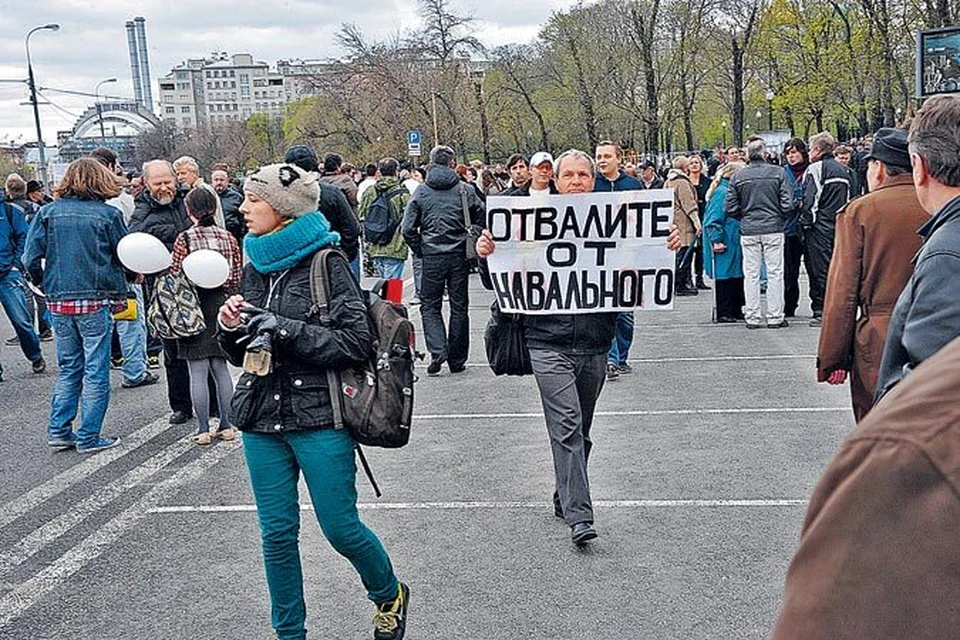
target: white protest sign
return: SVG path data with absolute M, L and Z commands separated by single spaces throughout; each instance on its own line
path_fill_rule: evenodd
M 673 308 L 675 254 L 665 246 L 674 214 L 673 189 L 519 197 L 487 197 L 487 223 L 496 244 L 496 250 L 487 261 L 497 300 L 503 312 L 531 314 L 586 313 L 644 310 L 668 310 Z

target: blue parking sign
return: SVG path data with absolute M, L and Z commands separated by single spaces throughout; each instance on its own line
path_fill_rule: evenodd
M 409 146 L 421 146 L 421 141 L 422 135 L 420 131 L 415 129 L 407 131 L 407 140 Z

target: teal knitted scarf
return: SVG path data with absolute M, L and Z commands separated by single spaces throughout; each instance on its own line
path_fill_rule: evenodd
M 244 251 L 254 268 L 261 274 L 267 274 L 285 270 L 295 266 L 322 247 L 339 245 L 340 234 L 331 230 L 328 220 L 319 212 L 313 212 L 300 217 L 280 229 L 264 235 L 247 234 L 244 239 Z

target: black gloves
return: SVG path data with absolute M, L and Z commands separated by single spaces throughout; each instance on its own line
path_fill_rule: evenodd
M 279 318 L 275 313 L 267 311 L 262 311 L 250 318 L 246 324 L 246 330 L 248 334 L 254 337 L 262 333 L 268 333 L 272 334 L 276 332 L 279 326 Z

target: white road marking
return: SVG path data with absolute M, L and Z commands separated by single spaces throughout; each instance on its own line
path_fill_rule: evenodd
M 240 441 L 229 443 L 220 443 L 212 450 L 182 468 L 175 474 L 157 485 L 140 499 L 106 523 L 100 528 L 28 580 L 17 586 L 0 598 L 0 631 L 47 594 L 64 583 L 103 553 L 158 505 L 185 485 L 198 479 L 210 468 L 227 456 L 240 448 Z
M 807 501 L 802 499 L 691 499 L 659 500 L 593 500 L 594 507 L 616 509 L 647 508 L 761 508 L 806 506 Z M 522 501 L 454 501 L 450 502 L 364 503 L 358 503 L 359 510 L 473 510 L 504 509 L 544 509 L 554 506 L 549 502 Z M 256 505 L 189 505 L 156 507 L 149 510 L 148 514 L 223 513 L 244 513 L 256 511 Z M 312 505 L 302 503 L 301 510 L 306 511 L 312 510 Z
M 594 417 L 647 416 L 672 416 L 746 414 L 784 414 L 807 413 L 828 413 L 852 411 L 851 407 L 789 407 L 690 409 L 660 410 L 596 411 Z M 430 414 L 414 415 L 414 420 L 418 420 L 507 419 L 542 418 L 543 412 L 526 412 L 524 413 L 441 414 Z
M 188 451 L 197 445 L 182 440 L 174 443 L 140 464 L 122 476 L 104 486 L 65 512 L 29 533 L 16 544 L 0 553 L 0 575 L 24 562 L 54 542 L 71 529 L 127 491 L 141 484 Z
M 627 362 L 635 364 L 659 364 L 701 362 L 728 362 L 751 361 L 788 360 L 811 360 L 816 359 L 817 355 L 781 354 L 779 355 L 728 356 L 679 357 L 645 358 L 628 358 Z M 467 367 L 485 368 L 490 365 L 484 363 L 466 363 Z
M 127 436 L 122 437 L 120 446 L 93 455 L 57 475 L 6 504 L 0 507 L 0 528 L 21 517 L 46 501 L 81 481 L 112 462 L 125 456 L 171 427 L 166 417 L 155 421 Z

